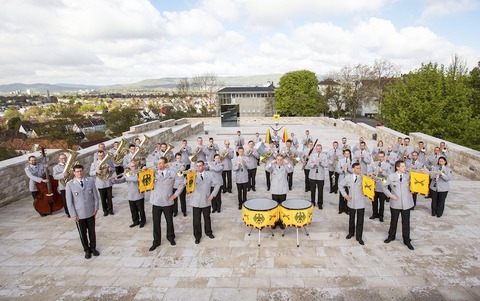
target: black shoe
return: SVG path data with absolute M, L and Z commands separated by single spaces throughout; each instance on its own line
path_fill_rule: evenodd
M 290 186 L 289 190 L 291 191 L 292 189 Z
M 376 217 L 377 216 L 373 216 L 373 215 L 368 218 L 370 219 L 375 219 Z
M 143 228 L 145 224 L 143 223 L 139 225 L 139 228 Z
M 216 237 L 212 234 L 206 236 L 210 237 L 209 238 L 213 239 Z
M 175 240 L 171 240 L 170 242 L 172 246 L 175 246 L 176 244 Z
M 270 191 L 270 188 L 268 186 L 267 191 Z
M 222 211 L 219 209 L 218 208 L 217 213 L 220 213 Z
M 384 219 L 383 218 L 379 218 L 380 223 L 381 222 L 384 222 Z
M 346 239 L 350 239 L 354 236 L 352 235 L 350 235 L 350 234 L 346 236 Z
M 211 213 L 215 213 L 216 211 L 216 209 L 214 209 L 214 211 L 213 209 Z
M 364 241 L 361 239 L 359 240 L 358 241 L 360 245 L 364 245 Z
M 228 193 L 233 193 L 232 190 L 228 190 Z
M 109 213 L 110 215 L 114 215 L 114 214 L 113 210 L 110 210 Z
M 320 210 L 323 210 L 323 205 L 320 205 L 318 206 Z
M 200 243 L 200 239 L 196 239 L 195 242 L 195 244 L 199 244 Z
M 308 192 L 310 190 L 306 189 L 305 188 L 305 192 Z
M 104 212 L 104 216 L 108 216 L 109 213 L 108 212 Z
M 393 239 L 387 238 L 388 239 L 384 240 L 384 243 L 391 243 L 389 242 L 393 241 Z
M 186 211 L 185 213 L 184 211 L 183 216 L 186 217 L 187 215 Z
M 90 259 L 91 257 L 91 252 L 90 251 L 86 251 L 85 254 L 85 259 Z
M 338 191 L 334 191 L 334 194 L 338 194 Z
M 223 190 L 222 193 L 224 194 L 228 191 L 225 190 Z
M 138 223 L 134 223 L 132 224 L 128 227 L 132 228 L 140 224 Z
M 332 191 L 331 189 L 329 192 L 330 194 L 334 192 Z
M 405 243 L 405 244 L 410 250 L 414 250 L 414 247 L 410 244 L 412 243 Z
M 98 256 L 101 254 L 95 249 L 94 248 L 91 252 L 93 256 Z
M 247 188 L 247 191 L 251 191 L 251 188 Z
M 253 187 L 252 190 L 255 191 L 256 191 L 255 187 Z
M 344 211 L 339 211 L 338 214 L 342 214 L 343 212 Z
M 153 251 L 161 244 L 156 245 L 158 244 L 153 244 L 149 249 L 149 251 Z
M 240 204 L 238 207 L 238 210 L 241 210 L 242 208 L 242 206 Z
M 176 217 L 178 213 L 174 213 L 173 216 L 174 217 Z
M 432 213 L 432 216 L 436 216 L 436 213 Z

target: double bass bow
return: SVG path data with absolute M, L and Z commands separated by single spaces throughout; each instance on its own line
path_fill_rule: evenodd
M 58 191 L 58 181 L 53 178 L 49 173 L 47 165 L 47 158 L 44 147 L 41 151 L 44 161 L 45 171 L 44 178 L 50 180 L 47 182 L 35 183 L 38 190 L 38 194 L 35 198 L 33 205 L 36 211 L 42 216 L 48 215 L 63 208 L 63 205 L 61 195 Z

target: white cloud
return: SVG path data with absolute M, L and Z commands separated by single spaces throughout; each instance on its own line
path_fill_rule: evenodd
M 424 0 L 426 7 L 422 13 L 420 19 L 421 22 L 427 22 L 429 19 L 441 17 L 448 15 L 452 15 L 460 13 L 477 8 L 479 5 L 478 1 L 474 0 Z

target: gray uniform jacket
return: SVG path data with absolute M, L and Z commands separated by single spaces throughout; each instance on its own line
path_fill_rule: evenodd
M 346 149 L 350 150 L 351 154 L 352 152 L 351 146 L 347 143 L 348 144 L 343 145 L 345 144 L 341 144 L 339 147 L 342 151 L 344 150 L 348 150 Z
M 443 155 L 439 154 L 433 154 L 427 158 L 426 166 L 431 170 L 438 164 L 438 159 Z
M 302 154 L 300 158 L 301 160 L 302 165 L 305 164 L 306 160 L 307 157 L 309 152 L 310 152 L 310 150 L 307 146 L 305 149 L 304 147 Z M 305 165 L 305 169 L 308 169 L 308 167 L 309 166 Z M 313 150 L 312 153 L 313 155 Z
M 144 193 L 140 193 L 139 190 L 138 177 L 138 173 L 132 173 L 131 176 L 127 177 L 128 176 L 123 176 L 120 178 L 115 180 L 115 183 L 122 183 L 126 182 L 127 184 L 127 196 L 129 201 L 136 201 L 144 198 Z
M 155 150 L 152 155 L 153 157 L 153 162 L 154 166 L 157 166 L 158 164 L 158 160 L 162 157 L 167 157 L 167 154 L 161 150 Z M 174 155 L 173 151 L 169 151 L 168 153 L 170 160 L 174 160 Z
M 253 149 L 251 154 L 247 157 L 247 169 L 253 169 L 257 168 L 257 160 L 259 157 L 258 151 L 255 149 Z M 250 149 L 248 149 L 244 152 L 246 153 L 250 152 Z
M 192 154 L 192 150 L 190 146 L 186 145 L 188 146 L 180 148 L 179 152 L 182 156 L 182 162 L 186 165 L 191 164 L 191 162 L 189 158 Z
M 363 158 L 359 160 L 358 157 L 362 155 L 362 151 L 360 150 L 354 153 L 352 157 L 353 161 L 356 162 L 360 163 L 361 169 L 361 173 L 363 174 L 367 173 L 368 169 L 368 163 L 369 165 L 372 161 L 372 158 L 370 152 L 366 149 L 364 150 L 363 151 Z
M 123 161 L 123 165 L 124 169 L 128 169 L 129 167 L 129 165 L 132 160 L 133 154 L 129 153 L 128 154 L 124 156 Z
M 246 164 L 247 158 L 244 156 L 240 157 L 235 157 L 232 161 L 232 168 L 234 172 L 235 170 L 235 182 L 239 184 L 248 182 L 248 173 Z
M 343 197 L 349 195 L 351 198 L 351 200 L 347 202 L 347 206 L 352 209 L 361 209 L 365 208 L 367 199 L 364 195 L 362 189 L 362 176 L 360 173 L 357 178 L 355 182 L 355 174 L 351 174 L 343 178 L 339 183 L 339 190 Z M 349 187 L 348 188 L 349 193 L 347 195 L 345 187 Z
M 64 178 L 64 173 L 63 173 L 65 166 L 65 164 L 59 163 L 53 167 L 53 178 L 56 180 L 58 180 L 58 191 L 63 190 L 65 190 L 65 186 L 59 181 Z
M 392 172 L 390 164 L 386 161 L 374 161 L 369 165 L 368 169 L 368 173 L 375 173 L 376 176 L 380 178 L 384 178 L 386 179 L 391 172 Z M 378 192 L 383 192 L 383 188 L 381 183 L 379 183 L 376 179 L 377 184 L 375 186 L 375 191 Z
M 273 163 L 275 162 L 270 162 L 266 167 L 266 171 L 270 172 L 271 180 L 271 193 L 278 195 L 284 195 L 288 193 L 289 187 L 287 178 L 287 174 L 293 172 L 294 166 L 290 164 L 285 164 L 285 163 L 280 166 Z
M 412 194 L 410 191 L 410 174 L 406 171 L 402 176 L 402 182 L 400 182 L 399 175 L 396 171 L 388 176 L 385 184 L 383 184 L 383 191 L 386 196 L 390 198 L 392 195 L 396 195 L 398 200 L 390 199 L 390 207 L 394 209 L 399 209 L 404 210 L 411 209 L 414 205 Z M 387 186 L 391 186 L 390 187 L 392 191 L 389 191 Z
M 169 168 L 165 168 L 163 177 L 160 169 L 155 170 L 154 188 L 150 195 L 150 202 L 152 205 L 164 207 L 173 205 L 175 201 L 169 201 L 170 196 L 173 194 L 173 190 L 175 182 L 177 176 L 173 169 Z M 181 183 L 174 194 L 178 197 L 182 192 L 185 187 L 185 183 Z
M 299 148 L 299 142 L 297 138 L 295 137 L 292 139 L 291 137 L 292 145 L 293 146 L 297 149 Z
M 235 136 L 234 141 L 235 151 L 239 151 L 238 150 L 239 147 L 244 145 L 245 144 L 244 137 L 240 135 L 241 136 L 236 135 L 238 136 Z
M 90 170 L 90 175 L 91 177 L 95 177 L 95 182 L 97 189 L 107 188 L 112 186 L 112 182 L 110 178 L 111 178 L 115 171 L 115 168 L 113 163 L 112 160 L 109 160 L 105 163 L 111 167 L 112 171 L 110 172 L 107 180 L 102 180 L 97 176 L 96 171 L 101 160 L 97 160 L 92 163 Z
M 337 173 L 339 173 L 339 181 L 342 180 L 346 176 L 353 173 L 352 164 L 352 163 L 349 158 L 343 158 L 337 162 Z
M 424 162 L 419 159 L 413 161 L 413 159 L 408 159 L 406 163 L 406 166 L 409 171 L 420 171 L 422 170 L 424 166 Z M 412 166 L 413 164 L 413 168 Z
M 328 168 L 328 162 L 327 155 L 324 153 L 313 152 L 311 155 L 307 164 L 309 171 L 310 169 L 309 175 L 309 179 L 316 180 L 325 180 L 325 168 Z
M 449 182 L 451 179 L 451 171 L 450 167 L 446 166 L 444 166 L 442 170 L 441 165 L 436 165 L 430 173 L 431 182 L 429 188 L 434 191 L 440 192 L 444 192 L 449 191 L 450 187 L 449 186 Z M 443 174 L 439 173 L 437 173 L 443 170 Z
M 210 151 L 208 150 L 207 146 L 203 145 L 198 145 L 193 149 L 195 150 L 192 152 L 196 152 L 200 147 L 200 151 L 198 153 L 197 157 L 197 161 L 203 161 L 205 164 L 207 161 L 207 153 L 208 155 Z
M 309 140 L 313 142 L 314 140 L 312 136 L 310 135 L 306 135 L 302 138 L 301 142 L 303 146 L 303 149 L 308 149 L 308 142 Z
M 224 165 L 224 171 L 231 171 L 232 169 L 232 160 L 234 157 L 234 149 L 231 147 L 229 147 L 228 150 L 229 151 L 228 153 L 221 161 Z M 225 153 L 227 149 L 225 148 L 224 148 L 221 153 Z
M 210 171 L 203 171 L 203 180 L 201 179 L 199 171 L 197 172 L 195 182 L 195 189 L 190 195 L 189 203 L 191 207 L 204 208 L 211 206 L 211 201 L 208 200 L 209 195 L 211 194 L 215 197 L 219 191 L 221 184 L 213 184 L 214 177 Z M 215 187 L 211 193 L 211 187 Z
M 331 171 L 336 171 L 337 162 L 342 158 L 343 158 L 343 155 L 341 150 L 337 148 L 338 149 L 332 149 L 327 152 L 328 166 L 328 170 Z M 337 156 L 337 159 L 335 159 L 335 156 Z
M 214 155 L 218 153 L 219 149 L 219 146 L 215 143 L 213 143 L 213 147 L 212 148 L 208 147 L 207 148 L 209 152 L 208 151 L 207 160 L 208 162 L 213 161 Z M 210 147 L 210 144 L 209 145 Z
M 66 184 L 66 200 L 69 213 L 71 217 L 77 217 L 80 219 L 84 219 L 92 217 L 99 208 L 99 201 L 98 192 L 93 179 L 89 177 L 82 177 L 83 184 L 83 188 L 79 181 L 75 178 L 71 181 Z
M 372 151 L 372 156 L 374 160 L 375 160 L 378 155 L 379 152 L 382 151 L 386 153 L 387 152 L 387 148 L 385 147 L 380 147 L 376 146 L 378 147 L 374 147 Z
M 223 181 L 222 174 L 224 168 L 223 163 L 210 162 L 209 167 L 209 171 L 210 169 L 213 178 L 212 183 L 213 184 L 212 187 L 216 185 L 223 185 Z
M 25 172 L 29 179 L 30 179 L 29 184 L 29 191 L 33 192 L 34 191 L 39 191 L 36 187 L 35 183 L 39 183 L 43 180 L 42 176 L 45 172 L 45 168 L 43 164 L 39 163 L 36 164 L 38 165 L 32 166 L 34 165 L 30 165 L 25 168 Z
M 174 161 L 176 162 L 172 162 L 171 168 L 175 174 L 176 176 L 173 189 L 174 188 L 177 189 L 183 184 L 185 185 L 185 176 L 178 176 L 177 172 L 180 170 L 184 171 L 185 170 L 185 166 L 183 162 L 178 162 Z

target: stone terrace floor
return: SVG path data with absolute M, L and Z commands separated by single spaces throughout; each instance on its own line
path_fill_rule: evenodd
M 114 186 L 114 216 L 103 217 L 101 213 L 97 218 L 97 244 L 101 255 L 88 260 L 84 259 L 77 231 L 73 223 L 61 212 L 42 218 L 33 210 L 31 197 L 27 197 L 0 209 L 0 299 L 43 300 L 318 300 L 480 300 L 480 226 L 479 183 L 455 175 L 447 200 L 445 215 L 441 218 L 431 217 L 429 201 L 420 196 L 416 210 L 412 212 L 411 235 L 415 249 L 411 251 L 402 243 L 401 233 L 397 233 L 397 240 L 384 245 L 390 221 L 390 214 L 387 206 L 385 223 L 369 220 L 371 205 L 366 208 L 364 234 L 365 246 L 360 246 L 354 239 L 346 240 L 348 217 L 337 213 L 338 195 L 328 193 L 328 182 L 324 190 L 324 210 L 315 209 L 312 224 L 308 226 L 310 237 L 300 231 L 300 247 L 296 246 L 295 228 L 288 228 L 283 238 L 279 229 L 274 230 L 275 236 L 271 236 L 268 230 L 262 232 L 262 245 L 257 247 L 257 235 L 248 236 L 249 228 L 244 225 L 237 205 L 236 192 L 222 195 L 223 205 L 222 212 L 211 214 L 215 239 L 203 236 L 201 244 L 195 245 L 192 231 L 192 216 L 190 207 L 186 218 L 180 215 L 174 219 L 177 245 L 172 247 L 163 236 L 162 245 L 153 252 L 147 251 L 152 243 L 151 205 L 146 204 L 147 222 L 145 228 L 129 228 L 131 221 L 124 183 Z M 346 136 L 352 146 L 358 141 L 358 136 L 321 125 L 307 124 L 287 125 L 300 138 L 307 128 L 324 144 L 324 152 L 331 148 L 332 141 Z M 202 135 L 206 142 L 211 135 L 221 145 L 226 138 L 233 140 L 237 128 L 223 128 L 207 124 L 208 135 Z M 294 175 L 294 188 L 287 197 L 309 199 L 309 194 L 304 192 L 302 171 L 298 165 Z M 248 192 L 248 198 L 271 197 L 265 187 L 264 166 L 257 171 L 257 192 Z M 245 137 L 250 140 L 258 130 L 264 136 L 266 124 L 240 126 Z M 188 141 L 193 147 L 197 136 L 189 136 Z M 367 139 L 367 144 L 372 148 L 376 142 Z M 165 225 L 162 219 L 162 234 L 165 235 Z M 181 143 L 174 140 L 176 151 Z

